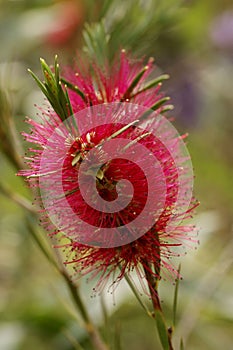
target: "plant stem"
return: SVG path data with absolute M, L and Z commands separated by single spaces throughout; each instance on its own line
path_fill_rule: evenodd
M 79 293 L 77 286 L 73 282 L 65 269 L 62 264 L 58 263 L 60 259 L 57 259 L 57 263 L 54 259 L 48 252 L 38 235 L 34 228 L 34 227 L 31 223 L 28 227 L 31 233 L 33 238 L 44 255 L 48 260 L 56 269 L 64 279 L 72 297 L 75 304 L 78 310 L 82 317 L 84 324 L 84 326 L 88 334 L 93 345 L 96 350 L 108 350 L 107 346 L 102 340 L 98 330 L 92 322 L 87 311 Z
M 44 243 L 39 236 L 35 229 L 34 224 L 29 220 L 27 220 L 27 226 L 30 232 L 32 237 L 43 254 L 46 258 L 55 268 L 61 275 L 65 281 L 76 306 L 82 317 L 84 322 L 84 326 L 88 334 L 93 345 L 96 350 L 108 350 L 107 346 L 102 340 L 98 330 L 92 322 L 78 291 L 77 286 L 73 283 L 68 274 L 62 265 L 57 262 L 49 252 L 47 248 Z M 0 185 L 0 192 L 12 200 L 20 206 L 28 211 L 32 215 L 36 217 L 35 211 L 36 211 L 24 197 L 14 193 L 4 186 Z
M 77 287 L 72 281 L 66 271 L 64 269 L 60 271 L 63 277 L 66 282 L 73 299 L 83 319 L 85 328 L 89 335 L 93 345 L 94 346 L 96 350 L 108 350 L 108 348 L 101 338 L 99 332 L 92 322 L 86 309 L 78 291 Z
M 157 310 L 162 311 L 162 310 L 158 293 L 158 288 L 157 290 L 158 284 L 158 280 L 150 271 L 151 268 L 148 262 L 145 261 L 144 264 L 144 269 L 145 275 L 148 285 L 154 310 Z
M 154 311 L 153 315 L 156 320 L 157 327 L 159 335 L 160 340 L 164 350 L 174 350 L 172 343 L 172 332 L 171 328 L 168 328 L 166 324 L 161 306 L 160 300 L 158 292 L 158 285 L 159 277 L 156 273 L 156 276 L 152 271 L 152 266 L 146 261 L 143 262 L 145 275 L 150 293 Z M 158 270 L 160 270 L 160 267 L 158 267 Z
M 27 227 L 29 228 L 33 238 L 44 255 L 48 260 L 56 269 L 64 279 L 72 297 L 75 304 L 78 310 L 82 317 L 84 324 L 84 326 L 88 334 L 93 345 L 96 350 L 108 350 L 107 346 L 102 340 L 98 330 L 92 322 L 87 311 L 79 293 L 77 286 L 73 282 L 65 269 L 59 262 L 60 259 L 57 259 L 57 263 L 54 259 L 48 252 L 35 230 L 33 225 L 31 225 Z
M 9 187 L 4 185 L 5 184 L 0 183 L 0 193 L 2 194 L 13 201 L 24 209 L 25 209 L 33 214 L 36 214 L 36 209 L 34 208 L 29 200 L 23 196 L 17 193 L 10 190 Z
M 125 271 L 124 277 L 129 286 L 139 303 L 149 316 L 152 317 L 152 314 L 148 309 L 146 305 L 140 297 L 137 290 L 136 289 L 133 284 L 126 272 Z

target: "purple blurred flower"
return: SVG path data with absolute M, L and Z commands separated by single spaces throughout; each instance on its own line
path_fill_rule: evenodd
M 226 11 L 224 12 L 220 15 L 215 18 L 215 19 L 212 23 L 210 29 L 210 35 L 211 39 L 215 46 L 221 49 L 228 49 L 233 50 L 233 10 L 231 11 Z

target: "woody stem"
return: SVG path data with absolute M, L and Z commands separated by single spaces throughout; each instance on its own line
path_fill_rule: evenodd
M 98 350 L 108 350 L 108 346 L 104 343 L 98 330 L 92 322 L 84 304 L 82 300 L 77 287 L 72 281 L 63 266 L 57 262 L 52 255 L 48 252 L 47 248 L 39 236 L 35 229 L 34 224 L 27 220 L 27 226 L 30 232 L 32 237 L 39 248 L 47 259 L 55 268 L 61 275 L 64 279 L 77 308 L 81 315 L 84 323 L 85 328 L 95 349 Z M 32 218 L 36 218 L 36 210 L 28 203 L 27 199 L 16 194 L 12 192 L 7 188 L 0 186 L 0 192 L 28 211 L 32 216 Z
M 158 280 L 150 271 L 151 267 L 149 263 L 145 261 L 143 262 L 145 275 L 148 285 L 154 310 L 157 310 L 162 311 L 159 297 L 158 292 Z
M 174 350 L 171 337 L 172 337 L 172 333 L 170 328 L 168 328 L 165 322 L 158 292 L 158 286 L 159 276 L 155 275 L 152 272 L 150 264 L 146 261 L 143 262 L 145 275 L 150 293 L 154 311 L 153 315 L 156 320 L 157 324 L 157 327 L 160 339 L 164 350 Z M 158 316 L 159 318 L 159 322 L 162 322 L 162 326 L 158 324 Z M 164 334 L 165 332 L 165 337 L 166 339 L 164 341 Z
M 92 322 L 86 309 L 81 298 L 77 288 L 71 280 L 69 276 L 67 274 L 65 270 L 64 269 L 61 273 L 66 282 L 74 301 L 77 306 L 78 309 L 82 316 L 85 326 L 85 328 L 88 333 L 90 338 L 93 345 L 96 350 L 108 350 L 107 346 L 103 341 L 99 333 L 99 332 Z
M 156 320 L 159 337 L 164 350 L 174 350 L 172 343 L 172 333 L 171 329 L 167 327 L 164 317 L 160 301 L 158 290 L 158 284 L 160 279 L 161 259 L 161 254 L 160 249 L 159 238 L 157 233 L 155 233 L 157 237 L 158 243 L 155 248 L 155 254 L 157 258 L 153 265 L 146 260 L 143 260 L 142 263 L 150 294 L 152 302 L 154 313 L 153 315 Z

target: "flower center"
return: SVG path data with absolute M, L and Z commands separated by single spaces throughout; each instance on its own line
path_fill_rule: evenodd
M 117 195 L 116 187 L 117 181 L 114 180 L 112 176 L 108 176 L 110 175 L 106 173 L 109 169 L 110 163 L 107 163 L 96 169 L 94 164 L 88 171 L 88 175 L 95 176 L 96 180 L 96 187 L 100 195 L 104 200 L 109 201 L 113 201 L 117 199 L 118 193 Z M 72 159 L 71 163 L 73 167 L 79 167 L 82 162 L 87 155 L 90 150 L 96 145 L 92 142 L 92 138 L 96 135 L 93 131 L 92 133 L 87 133 L 86 138 L 79 137 L 77 138 L 71 148 L 71 155 Z

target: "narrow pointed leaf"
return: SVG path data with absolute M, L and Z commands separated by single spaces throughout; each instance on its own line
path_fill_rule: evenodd
M 175 327 L 176 321 L 177 308 L 178 294 L 179 284 L 180 280 L 179 277 L 181 268 L 181 264 L 180 263 L 177 271 L 178 275 L 178 276 L 176 280 L 174 295 L 173 304 L 173 327 Z
M 155 318 L 158 331 L 160 340 L 163 347 L 163 350 L 169 350 L 169 346 L 168 333 L 164 319 L 162 312 L 159 310 L 155 310 Z
M 68 88 L 73 91 L 75 92 L 82 98 L 84 102 L 88 102 L 87 101 L 85 94 L 77 87 L 79 86 L 74 85 L 65 79 L 63 78 L 61 78 L 61 82 L 65 84 L 67 87 Z
M 107 141 L 116 137 L 125 131 L 132 126 L 136 125 L 139 121 L 138 119 L 128 124 L 115 132 L 110 136 L 107 139 Z
M 164 106 L 160 112 L 162 114 L 166 112 L 170 111 L 174 109 L 174 106 L 171 104 Z
M 130 96 L 134 89 L 138 84 L 144 74 L 148 69 L 148 66 L 145 66 L 138 74 L 132 82 L 124 94 L 122 98 L 122 100 L 124 100 L 130 97 L 132 96 Z
M 32 76 L 36 82 L 39 87 L 46 97 L 47 97 L 47 91 L 45 86 L 33 72 L 29 69 L 28 70 L 28 71 Z
M 147 307 L 144 303 L 142 299 L 139 295 L 137 291 L 132 282 L 126 273 L 125 272 L 124 277 L 132 291 L 139 303 L 149 316 L 151 316 L 151 312 L 149 311 Z
M 40 60 L 43 73 L 48 86 L 52 93 L 55 95 L 57 94 L 57 86 L 56 82 L 55 77 L 49 66 L 47 64 L 44 59 L 41 58 Z
M 104 17 L 108 11 L 110 6 L 111 6 L 113 1 L 111 0 L 105 0 L 102 6 L 102 8 L 100 14 L 100 18 Z
M 130 97 L 134 97 L 139 94 L 156 86 L 159 84 L 160 84 L 165 80 L 169 79 L 170 78 L 168 74 L 164 74 L 149 82 L 141 89 L 132 96 Z
M 58 57 L 56 54 L 55 59 L 54 67 L 55 73 L 55 79 L 58 86 L 60 79 L 60 73 L 59 68 Z
M 83 36 L 85 43 L 84 50 L 92 60 L 99 63 L 100 65 L 104 65 L 108 56 L 108 47 L 109 35 L 106 31 L 104 23 L 104 19 L 99 22 L 90 24 L 87 23 L 83 32 Z
M 69 97 L 66 85 L 65 87 L 65 95 L 67 103 L 67 106 L 69 110 L 69 114 L 72 115 L 73 115 L 73 110 Z
M 57 56 L 55 56 L 54 69 L 54 74 L 43 58 L 40 59 L 41 65 L 45 80 L 45 82 L 41 82 L 39 78 L 30 70 L 28 70 L 36 82 L 43 93 L 44 94 L 55 111 L 63 121 L 73 114 L 73 112 L 68 93 L 66 89 L 64 90 L 61 83 L 60 76 L 58 60 Z
M 160 107 L 165 103 L 170 100 L 170 97 L 165 97 L 161 99 L 154 104 L 151 108 L 152 110 L 156 110 Z

